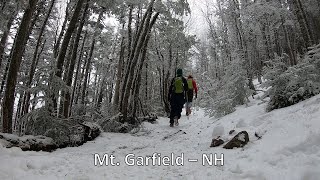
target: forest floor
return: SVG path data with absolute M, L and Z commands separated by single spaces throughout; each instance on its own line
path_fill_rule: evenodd
M 285 180 L 315 180 L 320 178 L 320 97 L 319 95 L 293 106 L 266 113 L 265 109 L 267 103 L 252 99 L 248 106 L 241 106 L 233 113 L 219 119 L 206 117 L 203 110 L 195 111 L 188 119 L 184 114 L 178 127 L 169 127 L 168 118 L 159 118 L 156 124 L 144 123 L 142 128 L 138 133 L 130 134 L 103 133 L 100 137 L 79 147 L 74 147 L 59 149 L 51 153 L 45 152 L 24 152 L 17 148 L 5 149 L 0 144 L 0 179 L 22 179 L 26 180 L 49 179 L 73 179 L 77 180 L 98 179 L 207 179 L 224 179 L 229 180 L 233 179 L 268 180 L 280 179 Z M 161 153 L 153 156 L 171 156 L 178 157 L 183 155 L 184 165 L 179 167 L 177 163 L 172 166 L 158 165 L 130 166 L 125 163 L 125 158 L 129 153 L 144 157 L 151 156 L 155 153 Z M 212 138 L 219 135 L 225 140 L 230 140 L 235 134 L 229 136 L 229 131 L 233 129 L 237 132 L 245 130 L 249 133 L 250 141 L 244 148 L 228 150 L 221 147 L 209 148 Z M 103 165 L 94 166 L 95 153 L 102 155 L 106 154 L 115 156 L 114 162 L 119 162 L 119 166 Z M 202 165 L 203 155 L 208 156 L 215 153 L 219 159 L 224 153 L 224 166 L 217 166 L 206 164 Z M 261 140 L 254 136 L 255 132 L 262 136 Z M 189 160 L 199 160 L 196 162 L 189 162 Z M 131 155 L 129 163 L 132 162 Z

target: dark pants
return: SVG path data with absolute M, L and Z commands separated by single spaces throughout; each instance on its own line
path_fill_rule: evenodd
M 187 95 L 187 102 L 192 102 L 193 98 L 193 90 L 188 90 Z
M 178 117 L 179 120 L 181 118 L 181 114 L 183 106 L 185 102 L 183 93 L 179 94 L 177 94 L 173 93 L 171 97 L 170 106 L 171 104 L 170 121 L 171 124 L 174 123 L 174 117 Z

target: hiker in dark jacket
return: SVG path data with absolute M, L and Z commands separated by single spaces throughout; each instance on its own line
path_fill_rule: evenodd
M 182 69 L 177 69 L 176 77 L 172 79 L 170 86 L 168 95 L 168 99 L 170 102 L 171 107 L 170 118 L 170 127 L 173 127 L 174 123 L 177 127 L 179 124 L 178 120 L 181 118 L 181 114 L 183 106 L 186 101 L 187 96 L 186 95 L 188 88 L 187 80 L 183 77 Z

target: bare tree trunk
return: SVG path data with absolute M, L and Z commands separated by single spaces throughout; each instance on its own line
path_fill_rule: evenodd
M 78 104 L 79 103 L 79 99 L 81 94 L 81 89 L 82 89 L 81 87 L 85 73 L 86 68 L 88 59 L 88 54 L 87 54 L 88 52 L 86 51 L 86 55 L 84 61 L 83 66 L 81 70 L 80 78 L 77 86 L 77 90 L 75 91 L 77 91 L 75 100 L 75 104 Z
M 279 39 L 279 34 L 278 30 L 274 30 L 275 38 L 275 47 L 274 52 L 276 52 L 279 57 L 282 53 L 281 47 Z
M 9 58 L 6 64 L 6 65 L 2 79 L 0 90 L 0 95 L 1 101 L 3 97 L 2 95 L 5 85 L 7 78 L 8 73 L 10 65 L 10 60 Z
M 160 51 L 160 45 L 159 45 L 155 47 L 157 56 L 160 63 L 161 61 L 162 63 L 162 67 L 160 70 L 159 66 L 157 69 L 159 73 L 159 86 L 160 98 L 164 107 L 165 112 L 169 113 L 170 111 L 170 106 L 168 100 L 168 86 L 169 82 L 170 72 L 172 65 L 173 58 L 172 55 L 172 47 L 170 43 L 168 48 L 169 50 L 169 61 L 167 66 L 166 66 L 163 54 Z M 155 37 L 154 41 L 157 42 L 157 35 L 155 31 L 154 39 Z M 165 68 L 167 73 L 165 75 Z
M 304 24 L 305 24 L 308 35 L 309 40 L 310 38 L 309 43 L 311 47 L 314 43 L 314 36 L 311 30 L 310 23 L 308 20 L 306 13 L 301 2 L 301 0 L 297 0 L 298 6 L 302 15 Z
M 91 45 L 91 46 L 88 58 L 87 57 L 87 61 L 84 75 L 84 79 L 82 88 L 81 99 L 81 104 L 85 104 L 85 100 L 87 87 L 90 68 L 91 61 L 93 53 L 95 42 L 95 38 L 93 38 Z
M 120 91 L 120 87 L 122 75 L 123 71 L 122 73 L 124 58 L 124 49 L 125 51 L 124 42 L 124 36 L 121 41 L 120 49 L 119 60 L 117 67 L 117 74 L 116 79 L 115 92 L 113 105 L 114 107 L 114 111 L 117 111 L 118 105 L 119 107 Z
M 83 52 L 84 46 L 86 39 L 87 35 L 87 31 L 86 31 L 84 36 L 83 39 L 80 52 L 78 59 L 76 72 L 75 77 L 73 84 L 73 88 L 70 102 L 72 103 L 70 105 L 69 116 L 71 115 L 71 107 L 73 106 L 75 93 L 76 91 L 78 79 L 79 74 L 81 65 L 81 60 L 83 56 Z M 80 83 L 81 85 L 81 82 Z
M 106 77 L 104 74 L 102 81 L 100 82 L 101 84 L 99 90 L 98 98 L 97 101 L 96 106 L 99 111 L 100 109 L 103 98 L 105 89 L 105 81 Z
M 113 81 L 109 83 L 112 85 L 110 85 L 109 94 L 109 100 L 108 101 L 110 105 L 112 103 L 113 91 L 114 85 Z M 114 76 L 114 75 L 113 74 L 113 76 Z M 101 105 L 101 102 L 100 103 Z
M 102 83 L 101 82 L 101 76 L 102 76 L 104 75 L 100 75 L 99 72 L 101 67 L 97 66 L 95 71 L 94 78 L 93 86 L 95 90 L 94 90 L 93 94 L 94 92 L 93 99 L 93 103 L 96 104 L 97 102 L 97 97 L 99 93 L 99 89 L 100 89 Z
M 78 0 L 76 7 L 73 14 L 66 32 L 64 38 L 62 42 L 57 61 L 57 69 L 56 76 L 57 76 L 61 78 L 62 73 L 62 69 L 64 62 L 65 57 L 71 37 L 73 32 L 76 27 L 76 22 L 77 24 L 78 17 L 81 11 L 82 4 L 84 3 L 84 0 Z
M 132 44 L 132 48 L 130 52 L 128 57 L 126 69 L 122 83 L 120 98 L 120 101 L 119 108 L 122 113 L 124 112 L 124 106 L 127 106 L 127 102 L 125 103 L 122 102 L 126 101 L 125 98 L 129 98 L 124 96 L 129 96 L 129 92 L 125 92 L 128 90 L 126 90 L 129 76 L 130 74 L 130 68 L 134 62 L 133 61 L 133 60 L 136 55 L 136 50 L 138 54 L 137 48 L 138 42 L 140 38 L 144 26 L 143 26 L 147 18 L 148 16 L 149 18 L 149 13 L 151 17 L 151 15 L 153 4 L 155 0 L 152 0 L 148 7 L 148 8 L 143 17 L 141 22 L 139 23 L 142 25 L 139 25 L 138 30 L 136 33 L 135 38 Z M 126 109 L 125 111 L 127 111 Z
M 267 27 L 266 26 L 268 25 L 264 24 L 262 28 L 262 35 L 265 47 L 267 58 L 267 60 L 271 60 L 272 59 L 270 50 L 271 48 L 269 46 L 270 42 L 269 44 L 269 39 L 267 38 L 266 31 Z
M 132 21 L 132 17 L 133 5 L 129 5 L 129 9 L 128 22 L 128 42 L 127 47 L 128 45 L 127 49 L 128 47 L 128 55 L 127 59 L 128 58 L 127 62 L 129 62 L 130 54 L 132 50 L 132 27 L 131 29 Z
M 168 49 L 169 53 L 169 58 L 168 67 L 165 67 L 166 69 L 166 75 L 164 71 L 165 69 L 163 69 L 163 100 L 165 107 L 165 111 L 168 113 L 170 113 L 170 103 L 168 99 L 168 95 L 170 90 L 169 89 L 171 81 L 170 78 L 171 74 L 171 70 L 170 67 L 172 66 L 173 58 L 173 52 L 171 42 Z
M 139 95 L 141 83 L 142 70 L 146 57 L 147 51 L 147 47 L 151 34 L 151 29 L 152 27 L 155 23 L 159 14 L 160 13 L 156 13 L 152 18 L 148 28 L 148 32 L 144 41 L 144 44 L 142 48 L 142 53 L 141 58 L 137 72 L 136 79 L 135 83 L 136 83 L 134 87 L 131 87 L 134 89 L 133 98 L 133 108 L 132 117 L 136 117 L 136 112 L 138 105 Z
M 131 59 L 132 59 L 132 62 L 127 70 L 130 71 L 126 74 L 128 74 L 128 80 L 122 91 L 125 91 L 121 105 L 121 111 L 124 116 L 124 119 L 128 118 L 127 117 L 127 113 L 128 109 L 127 107 L 129 99 L 130 92 L 133 84 L 134 73 L 135 67 L 137 63 L 142 48 L 145 42 L 147 34 L 148 34 L 150 26 L 150 21 L 152 13 L 153 3 L 154 5 L 154 0 L 152 0 L 145 15 L 146 17 L 145 23 L 143 23 L 144 25 L 144 27 L 141 23 L 141 29 L 143 28 L 142 34 L 136 40 L 135 44 L 137 44 L 137 46 L 132 46 L 136 48 L 133 50 L 134 54 Z M 155 16 L 157 17 L 159 15 L 158 12 Z M 152 27 L 153 23 L 151 26 Z
M 149 100 L 148 91 L 148 62 L 146 62 L 145 65 L 145 101 L 148 101 Z
M 289 0 L 288 2 L 290 3 L 297 17 L 301 30 L 302 35 L 305 43 L 305 48 L 309 47 L 310 46 L 314 43 L 313 40 L 313 35 L 312 35 L 308 21 L 300 0 Z
M 284 32 L 285 38 L 288 48 L 289 53 L 290 63 L 291 66 L 296 64 L 297 62 L 295 54 L 291 44 L 291 42 L 289 38 L 289 33 L 287 28 L 284 22 L 284 20 L 282 17 L 282 24 L 281 26 Z
M 63 37 L 67 22 L 68 22 L 69 16 L 69 10 L 70 2 L 68 2 L 66 7 L 66 11 L 64 12 L 66 12 L 63 23 L 61 29 L 61 30 L 58 37 L 55 41 L 54 47 L 53 50 L 54 58 L 57 58 L 58 57 L 60 42 L 61 44 L 62 37 Z M 57 28 L 57 30 L 58 31 L 59 28 Z M 56 31 L 56 35 L 57 33 Z
M 27 88 L 31 88 L 32 81 L 34 76 L 35 72 L 39 59 L 39 57 L 41 53 L 38 53 L 43 38 L 43 34 L 49 18 L 52 11 L 53 7 L 55 3 L 55 0 L 52 0 L 48 11 L 44 21 L 42 25 L 38 36 L 35 50 L 33 56 L 31 65 L 28 79 L 26 85 Z M 28 113 L 28 111 L 30 103 L 30 93 L 28 90 L 25 94 L 23 101 L 23 107 L 21 112 L 21 116 L 22 116 L 27 113 Z M 44 42 L 40 52 L 42 52 L 44 44 Z
M 23 109 L 22 108 L 23 103 L 22 105 L 23 97 L 21 93 L 19 99 L 17 106 L 17 109 L 14 120 L 13 127 L 13 131 L 16 131 L 17 123 L 18 118 L 19 120 L 19 114 L 22 112 L 19 112 Z
M 8 39 L 10 32 L 11 27 L 13 23 L 14 19 L 16 16 L 17 12 L 15 11 L 11 13 L 10 16 L 9 20 L 8 20 L 6 28 L 2 35 L 0 42 L 0 68 L 1 70 L 2 61 L 4 57 L 4 53 L 6 45 L 6 43 Z
M 73 53 L 73 49 L 75 42 L 75 33 L 73 33 L 71 38 L 69 48 L 68 46 L 68 51 L 67 55 L 65 59 L 64 68 L 62 78 L 64 82 L 66 82 L 68 77 L 68 71 L 70 66 L 72 53 Z M 64 116 L 62 117 L 67 117 L 65 116 L 64 115 L 64 107 L 65 97 L 67 92 L 64 90 L 62 90 L 60 91 L 61 95 L 59 101 L 59 109 L 58 114 Z
M 12 119 L 14 106 L 14 102 L 15 98 L 14 99 L 16 80 L 17 82 L 17 77 L 21 62 L 26 43 L 28 39 L 28 31 L 29 25 L 31 21 L 33 12 L 35 11 L 37 0 L 29 0 L 29 4 L 26 9 L 23 16 L 19 29 L 16 36 L 11 58 L 10 65 L 8 73 L 9 78 L 7 78 L 5 93 L 4 100 L 2 106 L 3 107 L 7 107 L 2 110 L 3 126 L 3 132 L 6 133 L 12 133 Z
M 85 21 L 87 15 L 87 11 L 89 6 L 88 0 L 87 2 L 80 22 L 80 24 L 78 28 L 77 33 L 75 38 L 75 42 L 73 46 L 73 49 L 69 67 L 67 76 L 66 80 L 66 84 L 67 86 L 71 86 L 75 65 L 78 49 L 78 47 L 82 31 Z M 71 97 L 70 92 L 65 92 L 64 111 L 64 117 L 68 117 L 70 113 L 71 105 Z
M 102 9 L 99 14 L 99 16 L 96 23 L 95 27 L 95 31 L 93 37 L 90 50 L 89 55 L 87 59 L 85 71 L 84 76 L 85 76 L 84 78 L 81 96 L 81 104 L 85 104 L 85 100 L 87 87 L 90 73 L 89 71 L 90 71 L 91 60 L 92 58 L 95 45 L 96 38 L 97 34 L 97 29 L 99 28 L 99 24 L 102 18 L 104 11 L 104 9 Z
M 76 27 L 77 22 L 79 14 L 81 13 L 81 9 L 83 4 L 85 0 L 78 0 L 74 11 L 67 29 L 60 48 L 59 53 L 57 58 L 56 69 L 55 75 L 60 78 L 62 78 L 63 66 L 65 59 L 66 54 L 71 37 Z M 56 105 L 57 97 L 52 97 L 53 105 L 53 110 L 55 110 L 57 109 Z

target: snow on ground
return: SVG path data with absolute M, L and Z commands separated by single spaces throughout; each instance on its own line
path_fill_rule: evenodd
M 73 179 L 77 180 L 98 179 L 215 179 L 222 179 L 273 180 L 277 179 L 288 180 L 320 180 L 320 96 L 317 96 L 293 106 L 268 113 L 265 112 L 266 103 L 253 99 L 247 106 L 238 107 L 236 112 L 219 119 L 205 117 L 203 110 L 197 111 L 188 118 L 183 116 L 178 127 L 170 128 L 168 118 L 160 118 L 157 124 L 144 123 L 144 128 L 137 134 L 126 134 L 104 133 L 94 141 L 89 142 L 80 147 L 73 147 L 61 149 L 51 153 L 43 152 L 24 152 L 17 148 L 6 149 L 0 146 L 0 179 L 23 179 L 27 180 L 48 179 Z M 172 152 L 175 157 L 184 154 L 184 166 L 157 166 L 129 166 L 125 164 L 124 157 L 130 153 L 144 157 L 159 153 L 163 156 L 170 156 Z M 243 148 L 230 150 L 226 150 L 221 147 L 213 148 L 209 147 L 213 136 L 220 136 L 226 140 L 233 138 L 228 132 L 233 129 L 237 132 L 244 130 L 248 131 L 250 138 L 249 144 Z M 94 153 L 115 155 L 115 162 L 119 162 L 121 166 L 94 166 Z M 202 154 L 210 155 L 215 153 L 220 157 L 224 153 L 224 166 L 218 166 L 202 165 Z M 254 136 L 255 132 L 263 136 L 259 140 Z M 198 159 L 198 162 L 188 162 L 188 159 Z

